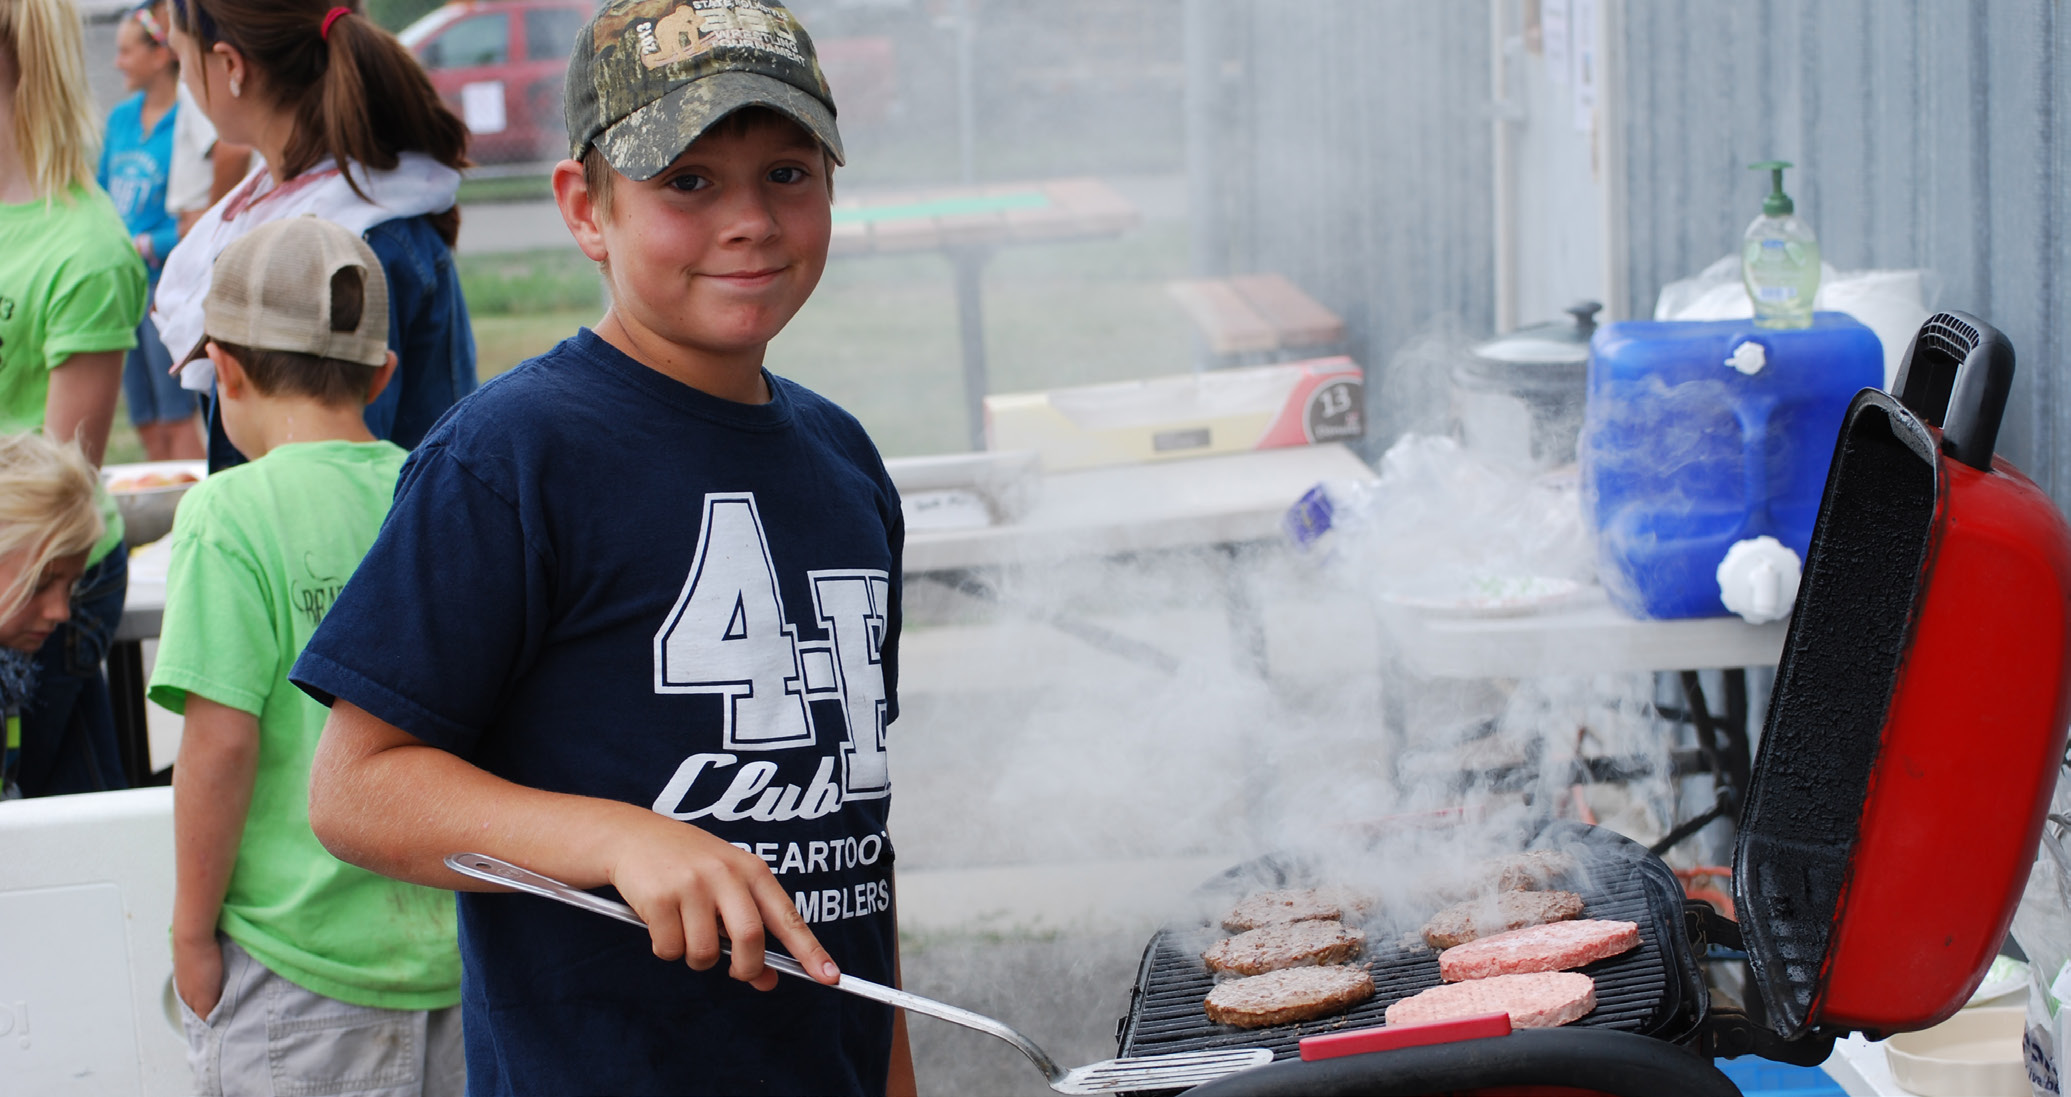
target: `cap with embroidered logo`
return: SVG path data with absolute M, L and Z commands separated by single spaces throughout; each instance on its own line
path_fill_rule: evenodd
M 793 119 L 820 141 L 837 164 L 845 162 L 832 97 L 808 35 L 792 13 L 775 0 L 623 0 L 606 8 L 577 35 L 566 76 L 565 117 L 575 159 L 594 143 L 615 170 L 636 182 L 660 174 L 713 123 L 744 106 L 763 106 Z

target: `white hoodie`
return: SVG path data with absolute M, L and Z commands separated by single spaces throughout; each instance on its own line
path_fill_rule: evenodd
M 167 257 L 150 316 L 162 342 L 178 363 L 194 348 L 204 334 L 203 304 L 210 288 L 213 262 L 231 242 L 266 223 L 311 213 L 360 235 L 382 222 L 444 211 L 454 205 L 461 174 L 422 153 L 404 152 L 393 170 L 371 172 L 357 165 L 354 174 L 368 198 L 356 194 L 330 158 L 276 187 L 266 165 L 260 162 L 230 193 L 209 209 Z M 180 371 L 182 388 L 209 392 L 214 382 L 213 364 L 204 356 Z

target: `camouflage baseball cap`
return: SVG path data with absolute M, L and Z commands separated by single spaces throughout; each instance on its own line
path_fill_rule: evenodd
M 845 162 L 831 93 L 818 64 L 810 38 L 792 13 L 775 0 L 622 0 L 605 8 L 577 37 L 566 76 L 565 117 L 575 159 L 594 143 L 616 171 L 637 182 L 659 174 L 712 124 L 744 106 L 764 106 L 786 115 L 817 137 L 837 164 Z

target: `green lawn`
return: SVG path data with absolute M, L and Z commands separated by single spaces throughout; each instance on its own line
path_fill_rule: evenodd
M 1182 224 L 1154 224 L 1113 240 L 1004 248 L 986 270 L 984 306 L 990 385 L 993 392 L 1023 391 L 1185 372 L 1191 367 L 1191 339 L 1182 313 L 1164 294 L 1163 282 L 1186 274 L 1186 235 Z M 939 254 L 835 258 L 814 297 L 769 348 L 769 368 L 823 393 L 857 415 L 888 456 L 958 451 L 967 447 L 955 302 L 949 265 Z M 544 350 L 602 314 L 602 292 L 595 266 L 571 248 L 515 254 L 461 256 L 458 264 L 475 332 L 480 374 L 485 380 Z M 142 460 L 141 447 L 120 411 L 107 457 L 110 462 Z
M 1002 250 L 987 269 L 984 300 L 987 353 L 992 392 L 1019 391 L 1184 372 L 1191 367 L 1191 343 L 1184 317 L 1163 291 L 1164 281 L 1186 274 L 1186 241 L 1183 225 L 1153 225 L 1116 240 L 1031 246 Z M 949 265 L 942 256 L 931 254 L 833 259 L 814 297 L 770 347 L 768 367 L 827 395 L 859 417 L 888 455 L 957 451 L 967 447 L 955 302 Z M 542 351 L 600 313 L 595 268 L 572 249 L 501 256 L 465 257 L 461 266 L 484 378 Z

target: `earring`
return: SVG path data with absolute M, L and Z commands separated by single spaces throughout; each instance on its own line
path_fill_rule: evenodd
M 241 82 L 235 77 L 231 77 L 229 81 L 229 91 L 234 98 L 241 96 Z

